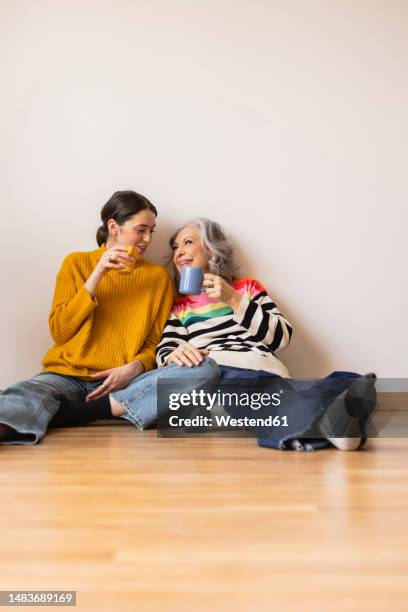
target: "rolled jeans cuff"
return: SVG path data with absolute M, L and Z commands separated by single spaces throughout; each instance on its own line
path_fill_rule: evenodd
M 206 356 L 201 364 L 192 368 L 173 364 L 142 374 L 134 379 L 126 388 L 111 394 L 113 398 L 125 408 L 126 412 L 121 418 L 130 421 L 139 429 L 144 429 L 157 420 L 158 415 L 157 396 L 158 379 L 171 379 L 179 382 L 183 391 L 188 393 L 196 387 L 205 385 L 219 380 L 219 367 L 213 359 Z

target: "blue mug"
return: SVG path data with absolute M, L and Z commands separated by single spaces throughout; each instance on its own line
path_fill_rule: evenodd
M 179 290 L 180 294 L 193 295 L 200 294 L 202 291 L 203 276 L 203 272 L 201 268 L 197 268 L 185 266 L 181 269 L 180 276 Z

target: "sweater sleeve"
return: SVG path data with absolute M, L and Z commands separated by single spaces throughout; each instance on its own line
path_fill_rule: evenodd
M 248 285 L 240 303 L 238 310 L 233 316 L 233 320 L 249 331 L 252 335 L 248 340 L 263 344 L 269 348 L 275 353 L 283 349 L 289 344 L 292 334 L 292 327 L 285 317 L 281 314 L 276 305 L 269 296 L 263 286 L 257 281 L 251 280 Z
M 139 353 L 135 355 L 134 361 L 139 360 L 144 364 L 145 371 L 152 370 L 156 365 L 155 354 L 156 348 L 158 344 L 164 327 L 168 318 L 173 300 L 173 290 L 171 280 L 166 272 L 161 290 L 157 289 L 156 295 L 160 305 L 157 316 L 153 322 L 149 333 Z
M 57 345 L 62 345 L 71 339 L 78 331 L 83 323 L 91 314 L 98 304 L 96 298 L 92 299 L 84 284 L 79 289 L 74 274 L 72 259 L 72 255 L 66 257 L 57 276 L 52 305 L 49 317 L 49 325 L 51 336 Z
M 171 314 L 164 329 L 159 343 L 156 350 L 156 360 L 159 367 L 166 365 L 166 360 L 172 351 L 179 346 L 188 342 L 188 332 L 186 328 L 173 312 Z

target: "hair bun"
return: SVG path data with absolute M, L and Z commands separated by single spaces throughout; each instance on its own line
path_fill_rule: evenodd
M 108 235 L 108 231 L 103 224 L 97 230 L 96 235 L 96 239 L 98 246 L 100 246 L 105 243 L 106 243 Z

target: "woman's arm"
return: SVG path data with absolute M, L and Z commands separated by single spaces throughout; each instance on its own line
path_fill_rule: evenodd
M 160 304 L 157 315 L 153 323 L 140 352 L 136 354 L 134 358 L 143 364 L 145 371 L 155 368 L 156 360 L 155 356 L 157 344 L 158 345 L 167 320 L 169 316 L 174 296 L 171 280 L 167 273 L 163 273 L 162 284 L 154 288 L 156 298 Z
M 49 326 L 52 338 L 58 346 L 67 342 L 77 333 L 84 322 L 92 313 L 98 304 L 96 296 L 98 286 L 104 275 L 112 269 L 118 269 L 127 264 L 131 263 L 126 247 L 117 246 L 105 251 L 87 281 L 82 285 L 82 281 L 75 264 L 75 254 L 71 254 L 66 257 L 57 276 L 52 306 L 49 318 Z M 115 264 L 111 259 L 115 259 Z
M 92 313 L 97 306 L 97 302 L 96 298 L 93 299 L 84 285 L 78 288 L 78 284 L 74 272 L 75 265 L 74 260 L 74 253 L 66 257 L 57 276 L 52 305 L 49 317 L 49 326 L 52 338 L 57 345 L 62 345 L 71 339 L 77 332 L 83 323 Z
M 186 328 L 174 314 L 172 313 L 167 321 L 160 340 L 156 350 L 156 360 L 159 367 L 166 365 L 166 360 L 173 351 L 182 345 L 188 344 L 188 333 Z
M 274 353 L 279 351 L 286 347 L 289 343 L 292 335 L 292 327 L 285 317 L 281 314 L 275 303 L 272 300 L 261 283 L 252 279 L 248 279 L 248 285 L 244 294 L 241 298 L 239 305 L 233 316 L 233 320 L 249 331 L 251 335 L 248 339 L 253 342 L 258 342 L 270 348 Z
M 292 334 L 292 327 L 279 310 L 267 293 L 263 285 L 254 279 L 247 278 L 235 282 L 233 286 L 229 285 L 225 280 L 218 276 L 210 274 L 205 274 L 204 281 L 209 297 L 220 300 L 230 305 L 234 312 L 233 320 L 247 330 L 251 335 L 247 340 L 263 344 L 275 352 L 282 350 L 289 344 Z

